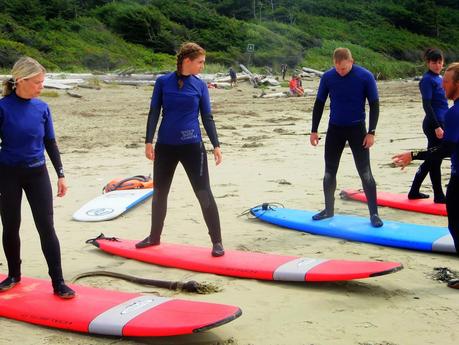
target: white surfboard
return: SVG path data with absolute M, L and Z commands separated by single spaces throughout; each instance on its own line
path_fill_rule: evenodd
M 84 205 L 73 214 L 73 219 L 79 221 L 91 222 L 92 221 L 104 221 L 114 219 L 135 206 L 150 198 L 153 194 L 153 188 L 146 188 L 144 189 L 117 190 L 103 194 L 93 199 Z

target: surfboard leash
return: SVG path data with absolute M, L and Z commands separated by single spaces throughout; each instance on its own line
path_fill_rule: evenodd
M 350 196 L 357 194 L 363 193 L 364 191 L 363 189 L 359 189 L 355 191 L 357 192 L 349 193 L 345 191 L 344 190 L 340 191 L 339 195 L 341 199 L 345 200 L 349 200 L 351 199 Z
M 185 282 L 150 279 L 139 277 L 134 276 L 116 272 L 106 271 L 92 271 L 88 272 L 85 272 L 77 275 L 70 280 L 74 283 L 78 280 L 82 278 L 94 276 L 105 276 L 122 279 L 128 281 L 139 284 L 152 286 L 178 291 L 183 291 L 204 294 L 212 292 L 216 292 L 221 291 L 216 287 L 212 286 L 208 284 L 198 282 L 193 280 Z
M 277 208 L 282 208 L 286 207 L 281 203 L 275 202 L 266 202 L 245 210 L 240 214 L 237 216 L 240 217 L 245 215 L 249 218 L 254 219 L 258 218 L 266 212 L 266 211 L 273 210 Z M 253 208 L 254 210 L 256 208 L 261 208 L 264 212 L 262 212 L 257 215 L 252 212 Z
M 111 241 L 115 241 L 119 242 L 120 241 L 118 238 L 114 237 L 106 237 L 102 232 L 100 235 L 95 238 L 89 239 L 84 242 L 87 244 L 91 244 L 97 247 L 99 247 L 97 240 L 102 240 L 100 239 Z

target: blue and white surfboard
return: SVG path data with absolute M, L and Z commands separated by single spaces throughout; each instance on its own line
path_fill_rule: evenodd
M 309 233 L 355 241 L 394 247 L 425 251 L 438 252 L 455 253 L 456 252 L 453 240 L 447 227 L 443 227 L 420 225 L 384 220 L 384 225 L 380 228 L 372 228 L 369 218 L 355 216 L 341 215 L 335 215 L 334 217 L 317 221 L 312 220 L 312 217 L 316 212 L 268 206 L 267 207 L 257 206 L 251 209 L 251 213 L 257 218 L 266 222 L 295 230 Z

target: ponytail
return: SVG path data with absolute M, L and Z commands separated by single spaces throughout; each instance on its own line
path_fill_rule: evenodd
M 9 95 L 12 93 L 16 86 L 15 84 L 16 84 L 13 78 L 9 78 L 11 79 L 4 80 L 2 83 L 2 94 L 4 97 Z

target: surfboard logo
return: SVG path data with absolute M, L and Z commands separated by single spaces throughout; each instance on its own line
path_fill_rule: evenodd
M 100 216 L 109 214 L 114 212 L 114 209 L 112 208 L 96 208 L 94 209 L 89 210 L 85 213 L 89 216 Z

